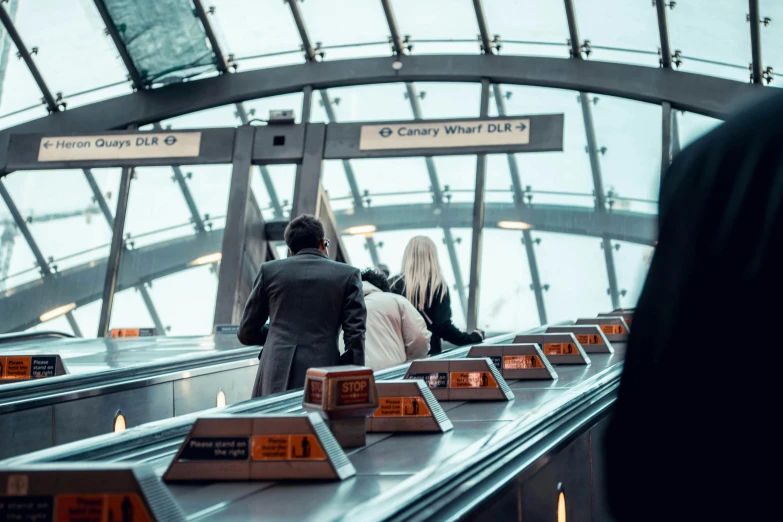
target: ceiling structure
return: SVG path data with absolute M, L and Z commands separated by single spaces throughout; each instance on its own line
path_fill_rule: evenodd
M 627 264 L 642 272 L 650 252 L 629 245 L 653 245 L 656 186 L 673 153 L 730 114 L 735 104 L 764 94 L 761 86 L 783 84 L 773 66 L 783 60 L 783 7 L 773 0 L 711 1 L 708 13 L 701 1 L 564 0 L 543 3 L 531 0 L 285 0 L 47 0 L 36 3 L 6 0 L 0 6 L 0 165 L 4 164 L 5 145 L 15 132 L 65 133 L 135 128 L 234 126 L 254 123 L 263 108 L 297 108 L 282 104 L 302 103 L 298 121 L 394 120 L 562 112 L 566 115 L 566 148 L 560 156 L 511 154 L 472 161 L 412 157 L 409 162 L 348 160 L 326 162 L 323 183 L 341 229 L 371 224 L 377 231 L 345 239 L 352 260 L 375 264 L 398 259 L 405 242 L 396 234 L 428 231 L 442 247 L 444 269 L 460 306 L 454 312 L 473 327 L 508 299 L 502 296 L 478 303 L 482 248 L 490 258 L 512 235 L 523 260 L 512 279 L 532 294 L 526 305 L 542 323 L 573 312 L 554 297 L 561 274 L 547 269 L 555 264 L 540 240 L 548 236 L 561 249 L 571 249 L 558 234 L 596 238 L 602 273 L 586 272 L 607 290 L 601 309 L 632 304 L 638 291 L 628 293 Z M 33 202 L 46 175 L 19 171 L 0 181 L 0 192 L 8 210 L 0 257 L 0 280 L 6 289 L 5 306 L 25 292 L 55 280 L 57 289 L 37 294 L 50 296 L 8 329 L 28 328 L 59 303 L 76 305 L 61 315 L 79 335 L 79 309 L 102 296 L 75 276 L 102 279 L 114 212 L 107 203 L 120 172 L 98 175 L 88 170 L 67 175 L 87 182 L 76 205 L 55 201 Z M 217 234 L 228 196 L 209 198 L 215 189 L 199 179 L 226 175 L 173 166 L 165 170 L 177 195 L 156 179 L 146 193 L 183 209 L 175 216 L 158 215 L 162 225 L 124 231 L 123 252 L 147 235 L 161 240 L 124 255 L 120 288 L 137 289 L 151 321 L 166 330 L 154 303 L 169 299 L 150 291 L 151 280 L 191 271 L 206 249 L 170 248 L 171 240 L 203 245 Z M 72 210 L 89 202 L 85 216 L 100 212 L 109 226 L 87 246 L 67 246 L 34 218 L 48 208 Z M 255 166 L 253 194 L 267 221 L 288 219 L 295 172 L 276 166 Z M 501 223 L 525 223 L 529 228 L 486 234 L 483 246 L 472 216 L 477 195 L 485 202 L 485 228 L 502 231 Z M 137 168 L 135 184 L 141 187 L 149 175 Z M 630 262 L 619 246 L 638 252 Z M 187 220 L 179 235 L 165 232 Z M 32 261 L 36 269 L 13 270 Z M 59 271 L 71 259 L 84 260 Z

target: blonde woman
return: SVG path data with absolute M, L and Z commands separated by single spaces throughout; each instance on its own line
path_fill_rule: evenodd
M 429 355 L 441 354 L 441 339 L 458 346 L 483 342 L 483 332 L 477 330 L 471 333 L 462 332 L 452 322 L 452 316 L 449 291 L 443 279 L 434 242 L 426 236 L 416 236 L 409 241 L 403 256 L 401 275 L 393 282 L 392 292 L 406 297 L 423 316 L 429 330 L 432 334 Z

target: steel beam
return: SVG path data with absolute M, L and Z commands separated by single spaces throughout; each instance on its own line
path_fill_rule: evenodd
M 166 329 L 161 320 L 155 307 L 150 294 L 145 283 L 143 283 L 136 287 L 140 293 L 142 298 L 159 336 L 164 336 L 167 334 Z
M 662 183 L 666 172 L 667 171 L 672 158 L 671 149 L 672 151 L 672 113 L 671 104 L 665 101 L 662 105 L 662 149 L 660 177 L 659 183 Z
M 301 91 L 308 86 L 318 89 L 356 85 L 421 81 L 426 82 L 476 82 L 488 77 L 493 83 L 547 87 L 603 94 L 656 104 L 669 101 L 674 108 L 721 119 L 727 118 L 735 105 L 774 96 L 770 91 L 750 84 L 714 77 L 682 72 L 671 74 L 656 68 L 595 61 L 521 56 L 475 55 L 434 55 L 430 56 L 403 56 L 403 69 L 393 70 L 388 57 L 329 61 L 277 67 L 216 76 L 135 93 L 69 109 L 55 118 L 45 117 L 0 131 L 0 141 L 12 134 L 37 133 L 54 135 L 122 129 L 133 123 L 146 124 L 210 108 L 249 100 Z M 0 169 L 5 163 L 5 150 L 0 147 Z
M 564 0 L 570 40 L 570 53 L 572 58 L 581 59 L 581 44 L 579 39 L 578 28 L 573 2 L 573 0 Z
M 298 4 L 298 0 L 286 0 L 289 5 L 302 42 L 302 48 L 305 54 L 306 61 L 315 61 L 315 50 L 312 44 L 302 15 Z
M 133 167 L 124 167 L 122 171 L 114 220 L 111 246 L 107 262 L 103 289 L 102 304 L 99 321 L 97 337 L 106 337 L 109 333 L 109 327 L 120 265 L 125 243 L 123 237 L 130 188 L 133 171 Z
M 201 0 L 193 0 L 197 17 L 199 18 L 205 30 L 207 38 L 212 48 L 216 61 L 217 68 L 220 73 L 228 73 L 228 65 L 211 24 L 207 17 L 207 13 L 203 6 Z
M 50 113 L 58 112 L 60 109 L 57 102 L 46 84 L 31 55 L 20 36 L 11 18 L 0 1 L 0 21 L 5 27 L 9 36 L 17 48 L 19 54 L 27 66 L 35 82 L 43 95 L 44 101 Z
M 482 48 L 482 52 L 486 54 L 493 54 L 493 51 L 491 38 L 483 7 L 482 0 L 473 0 L 474 9 L 476 14 L 477 22 L 479 29 Z
M 392 44 L 395 55 L 402 55 L 404 51 L 402 39 L 399 32 L 391 3 L 391 0 L 381 0 L 388 26 L 390 31 Z
M 476 171 L 473 210 L 471 250 L 471 260 L 469 278 L 469 293 L 468 297 L 467 326 L 468 331 L 474 331 L 478 326 L 482 251 L 482 244 L 485 215 L 486 171 L 486 153 L 476 155 Z M 480 117 L 488 117 L 489 97 L 489 81 L 485 79 L 481 83 Z
M 534 247 L 534 242 L 530 230 L 522 230 L 522 241 L 525 248 L 528 264 L 540 322 L 542 325 L 547 324 L 547 317 L 545 303 L 543 296 L 543 288 L 537 263 L 537 259 Z M 507 157 L 510 175 L 512 182 L 513 198 L 516 206 L 522 210 L 527 206 L 524 197 L 521 180 L 516 155 L 508 153 Z M 504 98 L 500 85 L 494 83 L 493 91 L 499 116 L 506 116 L 507 112 Z
M 83 337 L 82 332 L 74 316 L 71 312 L 67 312 L 65 316 L 75 336 L 79 337 Z
M 279 219 L 283 217 L 283 209 L 278 196 L 268 168 L 262 165 L 258 166 L 262 179 L 270 199 L 273 210 L 273 214 L 275 218 Z M 243 103 L 237 103 L 235 106 L 237 110 L 237 115 L 243 126 L 244 125 L 249 125 L 249 117 Z
M 666 0 L 654 0 L 656 9 L 659 32 L 661 57 L 661 67 L 670 69 L 672 65 L 672 54 L 670 46 L 666 10 Z
M 109 35 L 112 39 L 125 66 L 129 74 L 129 78 L 134 88 L 139 91 L 146 89 L 147 85 L 134 63 L 111 17 L 105 4 L 104 0 L 93 0 L 96 6 L 100 15 L 103 20 Z
M 461 270 L 458 257 L 456 252 L 455 241 L 449 223 L 449 218 L 448 213 L 444 213 L 445 208 L 443 202 L 444 197 L 441 188 L 436 168 L 432 157 L 425 157 L 425 161 L 433 194 L 433 205 L 441 211 L 440 216 L 442 218 L 440 225 L 444 234 L 444 239 L 452 268 L 454 276 L 457 293 L 463 312 L 467 318 L 468 302 Z M 406 91 L 415 120 L 419 120 L 423 119 L 416 86 L 410 82 L 406 82 Z
M 362 213 L 365 209 L 364 204 L 352 166 L 349 160 L 342 160 L 342 164 L 351 193 L 355 211 Z M 326 90 L 320 90 L 321 100 L 327 115 L 328 122 L 332 123 L 337 121 L 330 97 Z M 373 265 L 377 267 L 380 263 L 377 246 L 374 237 L 370 235 L 365 237 L 365 241 L 366 247 L 370 253 Z
M 181 191 L 191 215 L 191 219 L 194 224 L 195 229 L 197 233 L 204 233 L 206 229 L 204 222 L 199 212 L 194 199 L 180 167 L 175 165 L 172 168 L 174 174 L 174 178 L 178 185 Z M 153 128 L 160 131 L 163 130 L 159 122 L 153 123 Z
M 309 124 L 306 130 L 303 161 L 295 182 L 294 194 L 291 215 L 291 219 L 303 214 L 318 215 L 321 201 L 319 191 L 321 186 L 323 157 L 325 142 L 326 126 L 322 124 Z
M 751 81 L 755 84 L 763 84 L 763 68 L 761 48 L 760 23 L 759 4 L 758 0 L 749 0 L 749 12 L 750 32 L 752 56 L 751 75 Z
M 247 210 L 250 197 L 250 178 L 253 141 L 255 128 L 242 126 L 235 131 L 231 184 L 229 189 L 228 212 L 223 236 L 222 255 L 219 271 L 219 278 L 215 309 L 214 324 L 238 324 L 245 303 L 238 300 L 242 279 L 246 234 Z
M 594 186 L 596 209 L 596 213 L 607 213 L 606 200 L 602 179 L 598 149 L 591 106 L 588 93 L 580 92 L 579 97 L 582 109 L 586 136 Z M 604 234 L 601 245 L 604 251 L 610 295 L 614 309 L 619 308 L 619 295 L 613 253 L 609 236 Z

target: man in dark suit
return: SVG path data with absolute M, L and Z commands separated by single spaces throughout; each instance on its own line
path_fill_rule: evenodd
M 325 238 L 323 225 L 316 217 L 303 215 L 291 220 L 285 231 L 285 239 L 290 251 L 289 258 L 265 263 L 261 266 L 240 323 L 238 338 L 245 345 L 264 345 L 252 397 L 263 396 L 303 386 L 308 368 L 339 365 L 341 361 L 338 345 L 338 333 L 342 326 L 346 351 L 345 362 L 364 365 L 364 344 L 366 324 L 366 311 L 359 269 L 330 260 L 328 254 L 329 239 Z M 269 327 L 265 327 L 266 319 L 270 319 Z

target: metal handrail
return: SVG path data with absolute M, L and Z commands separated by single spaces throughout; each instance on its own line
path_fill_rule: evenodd
M 45 339 L 70 338 L 75 338 L 74 335 L 58 331 L 36 331 L 34 332 L 19 332 L 3 334 L 0 334 L 0 345 L 16 342 L 25 341 L 29 341 Z

